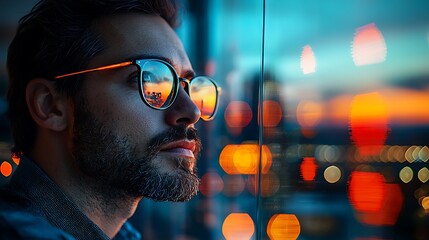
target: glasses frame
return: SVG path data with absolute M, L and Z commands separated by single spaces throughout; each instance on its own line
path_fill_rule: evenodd
M 212 120 L 215 116 L 217 112 L 218 106 L 218 100 L 221 90 L 214 80 L 206 76 L 196 76 L 191 79 L 181 78 L 177 73 L 175 69 L 171 64 L 166 61 L 159 59 L 153 58 L 148 59 L 140 59 L 113 64 L 103 66 L 70 73 L 59 75 L 54 77 L 54 80 L 61 79 L 72 76 L 99 71 L 115 69 L 133 65 L 137 66 L 139 73 L 139 93 L 142 100 L 146 105 L 153 109 L 158 110 L 164 110 L 169 108 L 176 100 L 179 91 L 179 87 L 184 83 L 183 87 L 185 91 L 192 100 L 190 93 L 190 85 L 194 79 L 203 77 L 210 81 L 215 87 L 216 91 L 216 101 L 214 109 L 212 115 L 207 118 L 200 117 L 203 121 L 208 121 Z M 147 100 L 144 94 L 143 83 L 143 68 L 146 63 L 151 61 L 159 62 L 166 65 L 170 70 L 173 74 L 174 79 L 173 80 L 172 100 L 170 102 L 167 106 L 159 107 L 155 107 L 150 104 Z

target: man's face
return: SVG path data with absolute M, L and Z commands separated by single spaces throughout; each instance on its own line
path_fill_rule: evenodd
M 189 199 L 197 193 L 199 181 L 195 169 L 196 158 L 200 149 L 200 143 L 193 125 L 200 118 L 200 112 L 181 87 L 176 100 L 171 107 L 163 111 L 151 109 L 140 98 L 137 83 L 129 80 L 133 68 L 126 67 L 118 69 L 91 73 L 86 76 L 82 98 L 76 101 L 73 125 L 73 154 L 81 171 L 99 184 L 97 191 L 102 191 L 105 197 L 120 192 L 130 196 L 142 196 L 158 200 L 183 201 Z M 161 17 L 138 14 L 124 14 L 102 20 L 95 26 L 107 48 L 90 62 L 89 68 L 106 65 L 145 56 L 168 59 L 181 77 L 189 77 L 192 68 L 181 43 L 174 32 Z M 105 186 L 104 190 L 99 186 Z

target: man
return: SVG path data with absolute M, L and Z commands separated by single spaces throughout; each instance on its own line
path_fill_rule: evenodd
M 215 114 L 218 94 L 216 84 L 207 77 L 196 77 L 181 43 L 173 30 L 177 13 L 175 5 L 167 1 L 150 0 L 42 0 L 21 21 L 16 35 L 9 48 L 8 63 L 10 82 L 8 97 L 12 131 L 15 142 L 14 153 L 21 156 L 21 161 L 9 184 L 1 191 L 0 211 L 0 233 L 4 238 L 45 239 L 139 239 L 139 235 L 127 221 L 133 214 L 140 200 L 145 197 L 160 201 L 186 201 L 197 193 L 199 181 L 195 169 L 197 156 L 201 147 L 194 125 L 199 119 L 210 120 Z

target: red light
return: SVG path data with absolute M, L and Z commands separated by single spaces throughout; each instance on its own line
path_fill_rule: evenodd
M 13 170 L 12 166 L 9 162 L 5 161 L 3 161 L 0 166 L 0 171 L 3 176 L 8 177 L 12 174 Z
M 302 175 L 304 181 L 314 181 L 315 179 L 317 168 L 318 167 L 316 163 L 315 162 L 315 158 L 313 157 L 305 157 L 302 162 L 300 166 L 301 175 Z
M 208 172 L 202 176 L 201 179 L 201 183 L 199 189 L 200 191 L 204 196 L 211 197 L 222 191 L 224 184 L 222 178 L 215 172 Z
M 225 111 L 224 116 L 227 125 L 231 128 L 243 128 L 245 127 L 251 122 L 252 118 L 252 110 L 248 103 L 241 101 L 233 101 L 228 104 L 228 105 Z
M 282 110 L 280 105 L 277 101 L 269 100 L 265 100 L 263 103 L 263 121 L 264 127 L 275 127 L 279 124 L 282 119 Z
M 382 97 L 379 93 L 375 92 L 373 93 L 361 94 L 354 97 L 351 107 L 350 120 L 350 137 L 352 141 L 358 148 L 360 154 L 364 156 L 374 155 L 378 155 L 382 148 L 387 137 L 388 131 L 388 118 L 387 107 Z
M 364 212 L 358 213 L 357 217 L 359 221 L 365 224 L 370 225 L 382 226 L 383 225 L 388 225 L 393 226 L 396 222 L 403 204 L 403 195 L 399 185 L 397 184 L 385 184 L 386 195 L 380 209 L 375 212 Z
M 366 212 L 375 212 L 380 210 L 386 195 L 386 186 L 384 178 L 380 173 L 374 172 L 361 172 L 355 171 L 351 173 L 349 184 L 349 197 L 352 205 L 357 211 Z

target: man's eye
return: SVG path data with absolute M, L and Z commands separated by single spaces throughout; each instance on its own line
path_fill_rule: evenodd
M 132 83 L 138 83 L 139 79 L 139 75 L 138 71 L 134 71 L 136 72 L 131 73 L 128 78 L 127 82 Z

